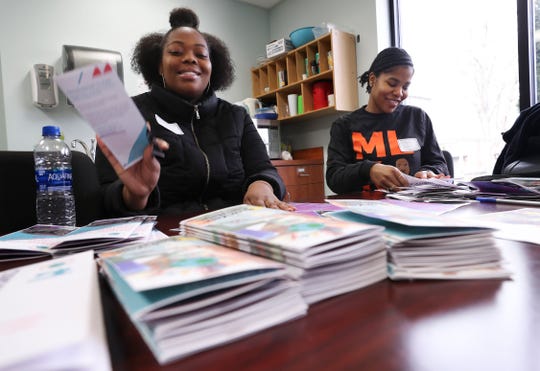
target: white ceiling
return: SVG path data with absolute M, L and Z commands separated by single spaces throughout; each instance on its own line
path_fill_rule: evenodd
M 273 7 L 277 4 L 281 2 L 283 0 L 236 0 L 238 1 L 251 4 L 257 6 L 267 9 L 269 9 Z

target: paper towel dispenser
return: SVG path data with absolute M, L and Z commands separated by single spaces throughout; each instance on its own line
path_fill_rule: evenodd
M 113 69 L 118 75 L 121 81 L 123 82 L 123 63 L 121 53 L 115 51 L 89 47 L 70 45 L 63 45 L 62 50 L 63 71 L 65 72 L 92 64 L 105 62 L 110 64 Z M 71 105 L 70 101 L 66 99 L 67 104 Z
M 118 75 L 121 81 L 123 82 L 123 63 L 121 53 L 116 51 L 81 46 L 67 45 L 63 45 L 62 57 L 63 63 L 63 71 L 65 72 L 88 65 L 102 62 L 109 63 Z

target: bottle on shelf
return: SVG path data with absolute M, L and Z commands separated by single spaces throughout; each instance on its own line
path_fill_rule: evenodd
M 34 149 L 35 176 L 37 184 L 36 203 L 36 209 L 37 223 L 42 224 L 49 224 L 75 226 L 76 222 L 75 203 L 73 192 L 72 183 L 71 151 L 67 144 L 62 140 L 59 126 L 44 126 L 42 129 L 42 138 Z

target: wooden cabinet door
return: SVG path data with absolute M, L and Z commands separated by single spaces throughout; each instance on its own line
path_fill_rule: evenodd
M 312 183 L 314 184 L 294 185 L 287 185 L 286 187 L 288 194 L 289 200 L 287 201 L 294 202 L 324 202 L 324 183 Z
M 287 166 L 277 166 L 276 168 L 285 183 L 288 194 L 286 200 L 293 202 L 324 202 L 324 187 L 323 168 L 321 164 L 314 165 L 310 164 L 305 165 L 299 164 L 301 165 Z

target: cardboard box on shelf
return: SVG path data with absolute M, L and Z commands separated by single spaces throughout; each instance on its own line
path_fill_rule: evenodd
M 294 48 L 290 40 L 285 38 L 280 38 L 282 39 L 275 40 L 270 43 L 266 45 L 266 54 L 267 58 L 271 58 L 276 57 L 285 53 L 288 51 L 293 50 Z

